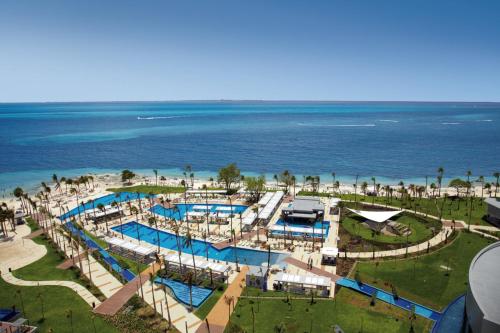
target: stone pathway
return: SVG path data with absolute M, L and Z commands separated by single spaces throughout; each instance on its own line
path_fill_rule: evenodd
M 233 312 L 239 297 L 244 289 L 240 285 L 245 286 L 244 280 L 246 276 L 246 272 L 248 271 L 248 266 L 243 266 L 240 272 L 228 287 L 207 316 L 207 320 L 209 324 L 209 330 L 207 327 L 206 322 L 203 322 L 196 331 L 196 333 L 223 333 L 225 328 L 229 321 L 229 315 Z M 227 305 L 225 299 L 227 297 L 232 297 L 234 301 L 231 308 Z

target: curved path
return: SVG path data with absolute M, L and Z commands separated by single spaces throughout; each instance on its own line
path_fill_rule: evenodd
M 91 306 L 100 304 L 100 301 L 84 287 L 76 282 L 68 281 L 28 281 L 19 279 L 13 276 L 9 269 L 13 271 L 20 268 L 28 265 L 40 259 L 47 254 L 47 250 L 45 246 L 37 244 L 29 238 L 24 238 L 30 234 L 30 229 L 27 225 L 17 226 L 16 232 L 18 233 L 9 241 L 0 243 L 0 276 L 7 282 L 14 285 L 23 286 L 58 286 L 70 288 L 74 291 Z

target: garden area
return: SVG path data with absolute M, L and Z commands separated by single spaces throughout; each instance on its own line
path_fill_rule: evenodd
M 254 332 L 263 332 L 313 333 L 333 332 L 333 328 L 336 324 L 345 332 L 409 332 L 412 324 L 415 332 L 426 332 L 432 327 L 432 322 L 421 317 L 414 317 L 410 321 L 411 313 L 377 300 L 372 306 L 370 298 L 345 288 L 339 291 L 334 299 L 315 299 L 313 303 L 308 299 L 296 299 L 292 297 L 287 298 L 285 293 L 281 293 L 283 298 L 264 297 L 256 298 L 247 298 L 242 295 L 231 317 L 231 322 L 226 328 L 225 333 Z
M 388 291 L 392 291 L 391 284 L 395 287 L 398 295 L 440 311 L 454 299 L 465 292 L 468 284 L 468 272 L 470 263 L 475 255 L 483 248 L 494 241 L 476 234 L 462 231 L 457 236 L 451 243 L 432 253 L 405 259 L 391 259 L 357 263 L 355 269 L 358 276 L 362 281 Z
M 447 198 L 443 197 L 439 198 L 413 198 L 415 197 L 401 199 L 400 197 L 376 196 L 365 196 L 358 193 L 357 201 L 364 204 L 369 204 L 373 203 L 407 209 L 439 217 L 442 207 L 442 218 L 450 220 L 460 220 L 465 222 L 469 222 L 469 211 L 471 211 L 470 218 L 471 224 L 480 225 L 490 225 L 485 219 L 487 206 L 484 202 L 484 198 L 475 197 L 471 199 L 467 198 Z M 355 197 L 354 194 L 343 194 L 338 197 L 344 200 L 349 200 L 354 201 Z
M 372 230 L 364 222 L 365 219 L 353 213 L 344 208 L 341 215 L 342 217 L 339 230 L 340 243 L 339 247 L 350 252 L 378 251 L 396 249 L 408 245 L 412 245 L 422 243 L 431 238 L 441 230 L 441 222 L 430 218 L 426 218 L 405 212 L 390 219 L 395 222 L 400 226 L 406 228 L 411 232 L 407 235 L 390 233 Z M 367 209 L 367 207 L 360 206 L 359 209 Z

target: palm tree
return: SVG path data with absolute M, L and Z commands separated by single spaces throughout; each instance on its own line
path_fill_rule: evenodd
M 158 170 L 154 169 L 153 168 L 153 172 L 155 176 L 155 185 L 158 186 Z
M 293 184 L 293 194 L 295 197 L 296 193 L 296 176 L 294 175 L 292 175 L 291 180 Z
M 357 189 L 358 177 L 360 176 L 356 175 L 355 180 L 354 189 L 355 205 L 357 208 Z
M 193 248 L 193 241 L 194 241 L 190 232 L 188 228 L 188 231 L 185 237 L 184 244 L 185 247 L 190 247 L 192 256 L 193 267 L 194 271 L 194 276 L 196 280 L 196 265 L 194 253 Z
M 111 203 L 111 207 L 114 207 L 119 209 L 119 219 L 120 227 L 120 231 L 122 235 L 122 240 L 124 236 L 123 237 L 122 222 L 122 217 L 120 204 L 115 200 Z
M 441 189 L 442 181 L 444 173 L 444 169 L 443 167 L 439 167 L 437 171 L 438 173 L 437 179 L 438 185 L 438 197 L 440 197 L 441 193 Z
M 157 312 L 155 297 L 154 288 L 154 277 L 152 273 L 150 271 L 149 276 L 149 280 L 151 285 L 151 289 L 153 301 L 153 304 L 155 312 Z
M 470 181 L 470 177 L 472 174 L 471 170 L 468 170 L 466 173 L 467 179 L 467 183 L 470 184 L 471 184 Z M 471 188 L 471 186 L 468 186 L 467 188 L 466 197 L 470 196 L 469 195 L 469 192 Z
M 208 188 L 206 184 L 203 184 L 203 188 L 205 191 L 205 195 L 206 211 L 206 215 L 207 231 L 208 235 L 210 235 L 210 231 L 209 214 L 208 197 Z
M 202 237 L 204 240 L 205 244 L 206 256 L 206 260 L 208 261 L 209 250 L 209 246 L 207 242 L 207 232 L 203 231 L 202 233 Z
M 333 172 L 331 173 L 332 177 L 332 190 L 333 194 L 335 193 L 334 188 L 335 188 L 336 174 L 337 173 Z
M 481 198 L 485 197 L 484 196 L 484 183 L 485 181 L 484 176 L 480 175 L 478 178 L 478 180 L 481 184 Z M 481 200 L 481 205 L 483 204 L 483 200 Z
M 228 316 L 230 322 L 231 310 L 231 304 L 234 298 L 234 296 L 229 296 L 225 295 L 224 297 L 224 301 L 227 306 L 228 304 Z
M 374 191 L 372 198 L 372 206 L 374 206 L 374 202 L 375 196 L 378 196 L 378 192 L 376 188 L 376 179 L 377 178 L 373 177 L 371 179 L 373 183 L 373 193 Z
M 182 261 L 181 259 L 182 249 L 179 238 L 179 227 L 177 224 L 173 224 L 175 225 L 172 225 L 172 230 L 174 233 L 176 238 L 176 242 L 178 251 L 179 267 L 179 268 L 181 275 L 183 270 L 182 267 Z
M 496 172 L 492 175 L 496 178 L 495 189 L 495 197 L 497 197 L 498 187 L 499 189 L 500 183 L 499 185 L 500 172 Z
M 189 311 L 193 311 L 192 293 L 193 282 L 193 273 L 190 271 L 188 271 L 185 276 L 186 276 L 187 284 L 188 282 L 190 300 L 190 306 Z M 197 278 L 195 277 L 194 277 L 195 280 Z
M 106 216 L 106 207 L 101 203 L 99 203 L 97 207 L 104 215 L 104 219 L 106 228 L 106 233 L 109 234 L 108 224 L 108 220 Z M 94 222 L 97 224 L 97 221 Z
M 366 197 L 367 187 L 368 189 L 368 184 L 365 180 L 361 185 L 361 190 Z
M 275 174 L 274 173 L 273 178 L 276 182 L 276 188 L 278 188 L 278 176 L 279 175 Z

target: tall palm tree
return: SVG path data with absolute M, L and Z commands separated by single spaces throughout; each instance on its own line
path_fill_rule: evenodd
M 467 188 L 466 197 L 470 196 L 469 195 L 470 189 L 471 189 L 470 176 L 472 175 L 472 171 L 470 170 L 469 169 L 466 173 L 467 178 L 467 182 L 469 185 Z
M 192 292 L 193 282 L 193 275 L 191 271 L 189 271 L 185 274 L 189 289 L 190 301 L 190 306 L 189 311 L 192 312 L 193 310 Z M 194 279 L 196 279 L 195 277 Z
M 182 274 L 183 271 L 182 266 L 181 253 L 182 255 L 182 247 L 180 243 L 179 236 L 179 234 L 180 230 L 178 225 L 177 224 L 173 224 L 172 227 L 172 231 L 174 232 L 176 239 L 177 248 L 178 252 L 179 266 L 180 273 Z
M 481 184 L 481 199 L 484 197 L 484 184 L 485 180 L 484 176 L 480 175 L 478 178 L 478 180 Z M 481 204 L 481 205 L 483 204 L 483 200 L 481 200 Z
M 273 178 L 276 182 L 276 188 L 278 188 L 278 176 L 279 175 L 275 174 L 274 173 Z
M 442 180 L 443 178 L 444 173 L 444 169 L 443 167 L 439 167 L 437 171 L 438 173 L 437 179 L 438 185 L 438 197 L 442 196 L 441 195 Z
M 119 210 L 119 218 L 120 228 L 120 232 L 122 236 L 122 240 L 123 238 L 123 232 L 122 217 L 121 208 L 119 203 L 115 200 L 111 203 L 111 207 L 118 208 Z
M 492 175 L 496 178 L 495 189 L 495 197 L 497 197 L 497 194 L 500 183 L 499 184 L 500 172 L 496 172 Z
M 158 186 L 158 170 L 154 169 L 153 168 L 153 172 L 155 176 L 155 185 Z
M 209 253 L 209 246 L 207 240 L 207 232 L 203 231 L 202 233 L 202 237 L 204 241 L 205 245 L 206 257 L 207 262 L 209 258 L 208 259 Z
M 205 196 L 206 210 L 206 214 L 207 232 L 209 236 L 210 234 L 210 226 L 209 215 L 210 213 L 208 203 L 208 188 L 206 184 L 203 184 L 203 188 L 205 191 Z
M 106 207 L 101 203 L 99 203 L 97 207 L 104 215 L 104 219 L 106 228 L 106 233 L 109 234 L 108 221 L 107 217 L 106 216 Z M 94 222 L 97 224 L 97 221 Z
M 194 276 L 196 280 L 196 265 L 194 253 L 193 248 L 193 241 L 194 241 L 190 232 L 188 228 L 187 234 L 185 236 L 184 242 L 184 246 L 190 248 L 191 250 L 193 266 L 194 272 Z
M 354 189 L 355 205 L 357 208 L 357 191 L 358 177 L 360 176 L 356 175 L 355 180 Z
M 154 277 L 152 273 L 150 271 L 149 275 L 149 279 L 151 286 L 151 291 L 153 300 L 153 304 L 155 312 L 157 312 L 155 296 L 154 289 Z
M 331 173 L 332 177 L 332 190 L 333 194 L 335 193 L 334 188 L 335 190 L 336 173 L 334 172 Z
M 376 179 L 377 178 L 373 177 L 371 179 L 373 183 L 373 193 L 374 191 L 372 198 L 372 205 L 373 207 L 374 203 L 375 196 L 379 196 L 378 195 L 376 187 Z

